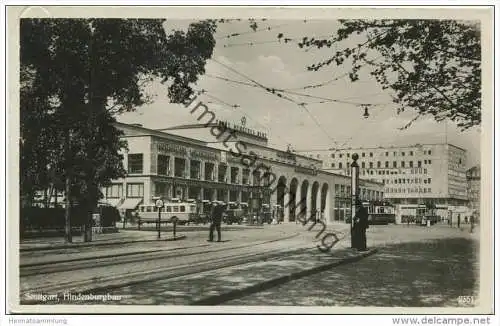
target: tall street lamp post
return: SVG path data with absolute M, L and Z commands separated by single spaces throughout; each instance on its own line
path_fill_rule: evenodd
M 163 200 L 159 199 L 157 200 L 156 201 L 155 205 L 158 209 L 158 239 L 162 238 L 161 237 L 161 211 L 164 205 L 164 204 Z
M 360 157 L 355 153 L 351 156 L 353 160 L 351 164 L 351 248 L 356 248 L 355 239 L 354 228 L 356 209 L 356 203 L 359 198 L 359 166 L 357 162 L 358 158 Z

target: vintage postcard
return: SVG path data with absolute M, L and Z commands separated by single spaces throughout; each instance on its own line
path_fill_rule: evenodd
M 202 7 L 8 6 L 7 11 L 8 132 L 7 291 L 9 313 L 152 313 L 493 314 L 493 189 L 493 9 L 489 7 L 351 7 Z

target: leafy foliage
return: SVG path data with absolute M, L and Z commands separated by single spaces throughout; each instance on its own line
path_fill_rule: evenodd
M 205 61 L 211 57 L 215 41 L 213 37 L 216 26 L 215 21 L 204 21 L 192 24 L 186 32 L 178 31 L 166 36 L 163 19 L 22 19 L 20 27 L 21 95 L 21 194 L 30 198 L 35 190 L 44 189 L 51 183 L 61 184 L 62 180 L 71 179 L 71 198 L 93 207 L 101 196 L 99 188 L 124 175 L 121 152 L 125 149 L 125 144 L 120 141 L 120 133 L 114 126 L 114 115 L 131 110 L 147 101 L 143 86 L 148 81 L 158 77 L 165 83 L 169 83 L 169 96 L 172 102 L 181 103 L 192 91 L 190 87 L 204 71 Z
M 328 39 L 318 39 L 306 37 L 299 43 L 299 47 L 307 49 L 311 47 L 328 48 L 337 45 L 342 48 L 342 41 L 364 39 L 354 46 L 347 46 L 342 50 L 338 50 L 327 60 L 309 66 L 308 70 L 315 71 L 332 64 L 341 65 L 349 62 L 352 66 L 349 76 L 352 82 L 359 80 L 359 70 L 365 66 L 372 68 L 370 73 L 384 89 L 391 89 L 395 92 L 394 102 L 399 104 L 398 113 L 410 108 L 417 110 L 420 115 L 431 114 L 439 121 L 448 118 L 464 129 L 479 125 L 481 121 L 481 53 L 479 25 L 474 22 L 451 20 L 342 20 L 336 36 Z M 376 54 L 382 55 L 375 59 L 370 59 Z M 277 38 L 283 38 L 281 33 Z

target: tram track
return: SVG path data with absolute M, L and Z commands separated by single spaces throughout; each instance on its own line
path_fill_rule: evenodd
M 297 237 L 300 233 L 296 233 L 285 237 L 270 240 L 254 242 L 236 246 L 213 249 L 201 251 L 194 251 L 202 247 L 206 247 L 206 244 L 192 247 L 176 248 L 164 250 L 160 249 L 156 249 L 148 252 L 124 253 L 117 255 L 105 255 L 93 257 L 82 257 L 78 259 L 59 260 L 33 264 L 20 265 L 20 277 L 27 277 L 37 275 L 73 271 L 84 269 L 124 264 L 149 261 L 159 259 L 167 259 L 178 256 L 187 257 L 185 256 L 201 255 L 250 247 L 258 245 L 262 245 L 290 239 Z
M 156 257 L 135 257 L 134 261 L 127 257 L 127 262 L 109 261 L 100 264 L 95 260 L 86 262 L 82 268 L 78 269 L 67 266 L 57 269 L 57 266 L 45 266 L 47 273 L 41 273 L 40 268 L 36 274 L 33 270 L 29 275 L 24 271 L 21 277 L 21 293 L 59 293 L 63 291 L 76 291 L 91 290 L 102 285 L 120 285 L 127 280 L 141 280 L 160 277 L 166 272 L 177 270 L 181 267 L 187 270 L 194 266 L 206 266 L 208 270 L 215 268 L 214 263 L 223 261 L 228 262 L 235 259 L 244 262 L 253 257 L 260 257 L 275 249 L 265 247 L 284 248 L 277 242 L 289 240 L 300 235 L 296 233 L 282 238 L 229 247 L 193 252 L 177 252 L 173 254 L 154 255 Z
M 124 274 L 111 277 L 107 277 L 95 278 L 79 282 L 69 282 L 59 283 L 55 286 L 34 288 L 21 291 L 21 297 L 27 293 L 63 293 L 68 292 L 85 294 L 87 293 L 98 294 L 109 293 L 114 290 L 125 287 L 154 281 L 172 279 L 214 270 L 233 267 L 259 261 L 263 261 L 274 258 L 283 256 L 283 254 L 292 254 L 306 250 L 303 245 L 297 246 L 285 249 L 281 248 L 261 251 L 257 253 L 237 253 L 227 256 L 205 258 L 194 262 L 187 262 L 173 266 L 165 266 L 150 270 Z M 35 302 L 27 300 L 21 300 L 22 304 L 40 304 L 40 302 Z

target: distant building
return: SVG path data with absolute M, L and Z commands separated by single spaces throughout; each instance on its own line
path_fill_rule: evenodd
M 477 219 L 480 215 L 480 196 L 481 180 L 480 165 L 471 168 L 466 172 L 467 184 L 467 190 L 469 202 L 469 206 L 472 212 Z
M 358 163 L 360 167 L 360 178 L 383 183 L 384 187 L 384 198 L 396 205 L 396 214 L 400 221 L 402 216 L 415 216 L 424 210 L 427 204 L 431 203 L 436 206 L 436 213 L 446 219 L 452 214 L 466 214 L 468 200 L 466 174 L 466 150 L 451 144 L 419 144 L 407 146 L 392 147 L 355 148 L 333 149 L 327 152 L 309 153 L 315 157 L 323 160 L 323 169 L 345 175 L 350 175 L 351 156 L 356 152 L 359 156 Z

